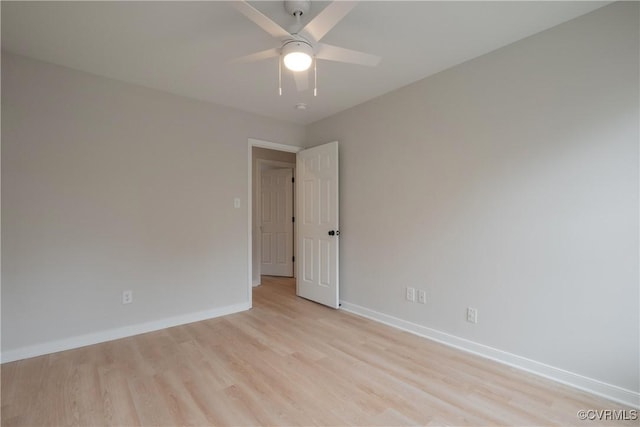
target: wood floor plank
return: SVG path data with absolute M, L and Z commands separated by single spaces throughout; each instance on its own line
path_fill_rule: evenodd
M 0 371 L 2 426 L 164 426 L 183 425 L 248 426 L 259 425 L 306 426 L 503 425 L 584 426 L 586 422 L 577 419 L 577 410 L 631 410 L 620 405 L 512 368 L 433 342 L 351 314 L 327 308 L 295 296 L 294 279 L 263 277 L 263 285 L 254 289 L 254 308 L 250 311 L 69 351 L 3 364 Z M 637 426 L 636 420 L 605 421 L 588 425 Z

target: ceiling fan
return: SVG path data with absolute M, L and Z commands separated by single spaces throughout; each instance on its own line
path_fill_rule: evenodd
M 301 30 L 297 25 L 292 32 L 286 30 L 244 0 L 230 2 L 235 8 L 269 34 L 279 42 L 279 47 L 269 49 L 234 59 L 233 63 L 244 63 L 263 60 L 280 56 L 279 65 L 280 95 L 282 95 L 281 77 L 282 73 L 282 63 L 287 69 L 292 71 L 298 91 L 305 91 L 308 87 L 308 70 L 313 63 L 316 77 L 316 60 L 320 59 L 369 66 L 377 66 L 381 59 L 379 56 L 322 43 L 319 41 L 358 4 L 354 1 L 334 1 L 327 6 Z M 311 0 L 302 0 L 292 1 L 288 0 L 284 2 L 285 10 L 299 22 L 301 16 L 309 11 L 311 4 Z M 314 97 L 317 93 L 317 77 L 314 80 Z

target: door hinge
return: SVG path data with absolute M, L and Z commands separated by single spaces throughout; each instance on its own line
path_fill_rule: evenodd
M 292 177 L 292 183 L 295 183 L 295 177 Z
M 292 217 L 292 222 L 295 222 L 295 217 Z
M 292 262 L 295 262 L 295 256 L 292 257 Z

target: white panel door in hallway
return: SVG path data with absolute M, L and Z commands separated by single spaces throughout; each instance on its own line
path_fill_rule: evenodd
M 261 218 L 261 274 L 277 276 L 293 277 L 293 182 L 293 169 L 272 169 L 262 171 L 261 178 L 260 212 Z
M 297 216 L 296 220 L 297 274 L 297 295 L 334 308 L 339 308 L 338 251 L 339 247 L 338 212 L 338 142 L 334 142 L 297 152 L 296 173 L 296 196 Z

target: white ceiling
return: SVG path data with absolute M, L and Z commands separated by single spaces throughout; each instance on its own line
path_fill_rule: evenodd
M 277 58 L 250 64 L 229 64 L 232 58 L 278 46 L 271 37 L 225 2 L 1 2 L 2 48 L 8 51 L 104 76 L 300 124 L 308 124 L 363 102 L 601 7 L 610 2 L 580 1 L 512 2 L 363 1 L 321 40 L 327 43 L 378 55 L 383 58 L 381 64 L 375 68 L 324 61 L 318 61 L 318 96 L 314 98 L 311 90 L 298 93 L 290 75 L 283 76 L 283 96 L 278 96 L 278 73 Z M 281 1 L 259 1 L 252 4 L 287 30 L 293 18 L 286 14 Z M 313 2 L 305 23 L 326 6 L 328 2 Z M 308 104 L 307 110 L 299 111 L 293 107 L 300 102 Z

